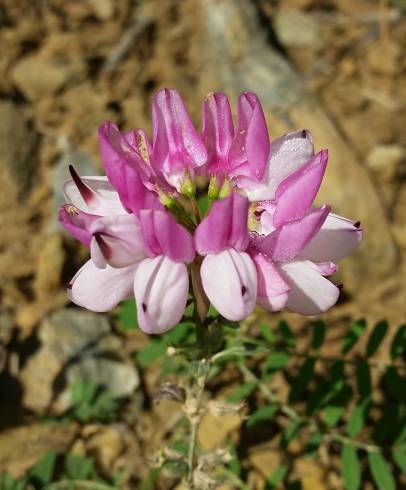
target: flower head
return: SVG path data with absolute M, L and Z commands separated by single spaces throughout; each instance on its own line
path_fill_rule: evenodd
M 237 321 L 249 315 L 257 304 L 270 311 L 289 310 L 305 315 L 319 314 L 332 306 L 338 300 L 339 288 L 325 277 L 337 271 L 336 261 L 349 254 L 359 245 L 362 235 L 359 224 L 331 213 L 330 206 L 313 207 L 313 203 L 326 170 L 328 154 L 324 149 L 315 155 L 311 134 L 305 130 L 296 131 L 270 142 L 263 111 L 256 95 L 245 91 L 238 99 L 237 121 L 234 125 L 229 101 L 223 93 L 208 94 L 202 105 L 202 133 L 196 130 L 178 93 L 172 89 L 163 89 L 154 96 L 152 107 L 153 140 L 140 128 L 123 134 L 114 123 L 106 122 L 99 129 L 100 149 L 106 177 L 81 177 L 71 168 L 72 179 L 63 186 L 67 203 L 59 210 L 59 221 L 69 233 L 90 249 L 90 258 L 70 282 L 68 290 L 72 302 L 95 311 L 108 311 L 128 297 L 135 296 L 139 325 L 146 333 L 157 334 L 172 328 L 181 320 L 190 294 L 194 295 L 199 317 L 205 317 L 208 301 L 227 319 Z M 195 175 L 207 177 L 210 207 L 204 217 L 200 215 L 195 198 Z M 193 279 L 189 288 L 189 273 Z

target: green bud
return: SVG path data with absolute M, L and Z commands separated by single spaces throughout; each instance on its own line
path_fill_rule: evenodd
M 159 200 L 166 208 L 170 209 L 174 209 L 178 207 L 178 204 L 175 198 L 171 195 L 165 192 L 158 188 L 158 196 Z
M 218 186 L 217 176 L 213 175 L 210 180 L 208 191 L 208 194 L 209 200 L 213 201 L 217 199 L 219 195 L 220 189 L 219 184 Z
M 232 186 L 231 181 L 227 178 L 226 178 L 220 190 L 218 198 L 221 199 L 225 198 L 231 194 L 232 190 Z
M 196 192 L 196 187 L 194 182 L 191 178 L 189 170 L 185 170 L 183 179 L 180 190 L 181 194 L 190 199 L 194 199 Z

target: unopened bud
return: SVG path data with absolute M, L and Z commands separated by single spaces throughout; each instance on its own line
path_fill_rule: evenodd
M 158 194 L 159 201 L 167 208 L 171 210 L 177 208 L 178 204 L 175 198 L 171 195 L 165 192 L 158 188 L 157 190 Z
M 182 181 L 180 189 L 181 194 L 190 199 L 194 199 L 196 192 L 196 186 L 194 182 L 191 177 L 189 170 L 185 170 L 184 175 L 183 181 Z
M 227 178 L 226 177 L 218 195 L 218 198 L 221 199 L 225 198 L 231 194 L 232 190 L 232 185 L 231 181 Z
M 213 175 L 210 180 L 209 186 L 208 189 L 208 196 L 211 201 L 213 201 L 217 199 L 219 195 L 220 189 L 218 179 L 216 175 Z
M 174 347 L 172 346 L 168 346 L 166 352 L 167 356 L 171 357 L 177 354 L 178 352 L 178 350 Z

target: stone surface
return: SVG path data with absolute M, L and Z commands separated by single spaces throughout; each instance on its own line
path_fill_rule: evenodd
M 4 101 L 0 101 L 0 165 L 5 167 L 10 175 L 16 183 L 19 191 L 24 191 L 31 185 L 33 176 L 35 172 L 35 154 L 34 150 L 37 142 L 37 138 L 35 133 L 29 129 L 21 112 L 15 106 L 12 102 Z
M 240 415 L 232 414 L 225 415 L 221 417 L 214 416 L 209 410 L 204 415 L 199 429 L 198 438 L 200 444 L 205 451 L 209 451 L 221 447 L 226 444 L 227 439 L 232 433 L 240 428 L 243 422 L 243 418 Z
M 87 449 L 101 467 L 105 473 L 109 473 L 114 463 L 117 459 L 124 448 L 124 442 L 119 430 L 113 427 L 104 427 L 87 441 Z
M 37 101 L 46 96 L 54 94 L 68 82 L 74 80 L 79 80 L 83 77 L 85 68 L 83 64 L 80 60 L 58 59 L 48 59 L 38 54 L 27 56 L 21 59 L 15 66 L 12 73 L 12 79 L 19 90 L 23 93 L 25 97 L 31 101 Z
M 22 427 L 9 429 L 0 433 L 0 473 L 7 472 L 14 478 L 18 478 L 25 474 L 27 469 L 35 465 L 47 451 L 52 451 L 58 454 L 64 454 L 67 450 L 78 432 L 78 428 L 77 424 L 61 425 L 39 423 Z
M 89 312 L 73 309 L 64 309 L 54 313 L 44 320 L 39 329 L 38 335 L 41 342 L 41 347 L 34 355 L 29 358 L 21 374 L 24 391 L 23 402 L 26 407 L 36 412 L 43 413 L 50 409 L 56 413 L 62 413 L 70 407 L 70 384 L 79 379 L 90 380 L 107 387 L 116 398 L 129 395 L 139 386 L 139 378 L 133 362 L 123 357 L 121 340 L 109 335 L 110 327 L 106 316 L 99 315 Z M 57 377 L 63 380 L 64 385 L 61 392 L 55 393 L 54 383 Z
M 280 43 L 284 46 L 289 48 L 291 47 L 306 48 L 310 47 L 314 48 L 318 46 L 322 43 L 320 24 L 309 15 L 298 10 L 288 9 L 281 8 L 277 12 L 274 23 L 275 32 Z

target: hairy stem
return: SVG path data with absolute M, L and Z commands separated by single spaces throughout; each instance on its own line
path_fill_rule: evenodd
M 190 423 L 190 435 L 188 455 L 188 485 L 191 490 L 195 490 L 194 479 L 194 474 L 196 466 L 196 451 L 197 435 L 203 412 L 203 400 L 204 392 L 210 365 L 210 361 L 207 359 L 201 359 L 197 368 L 197 373 L 189 402 L 188 415 Z

